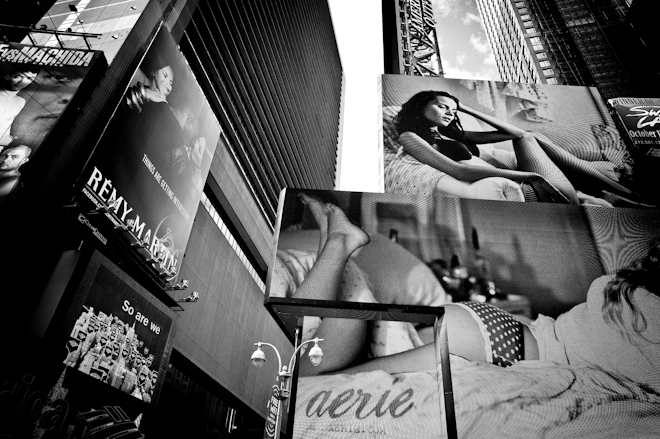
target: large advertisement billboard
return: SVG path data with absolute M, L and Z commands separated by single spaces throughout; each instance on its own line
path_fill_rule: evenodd
M 152 401 L 154 388 L 157 381 L 165 346 L 169 335 L 172 319 L 130 287 L 123 283 L 118 283 L 115 276 L 103 267 L 100 267 L 91 289 L 70 333 L 66 346 L 67 356 L 62 362 L 68 366 L 148 403 Z M 115 285 L 110 291 L 110 285 Z
M 197 82 L 166 28 L 162 26 L 132 78 L 120 105 L 116 110 L 80 180 L 82 199 L 100 209 L 105 208 L 105 215 L 116 227 L 133 235 L 135 245 L 145 250 L 145 259 L 152 259 L 170 278 L 174 278 L 179 268 L 220 133 L 219 125 Z
M 92 437 L 144 438 L 142 419 L 153 415 L 164 381 L 171 353 L 171 332 L 175 314 L 100 253 L 95 251 L 81 267 L 80 280 L 70 296 L 59 303 L 48 334 L 44 338 L 30 337 L 27 332 L 9 342 L 8 352 L 13 352 L 12 359 L 4 363 L 0 377 L 2 384 L 0 430 L 6 437 L 65 439 Z M 48 299 L 39 306 L 51 306 Z
M 383 75 L 382 90 L 384 191 L 411 194 L 431 194 L 434 190 L 455 197 L 529 202 L 534 201 L 587 205 L 632 207 L 655 206 L 655 199 L 637 191 L 635 181 L 643 176 L 636 174 L 634 160 L 600 96 L 595 88 L 586 87 Z
M 57 123 L 75 112 L 75 96 L 87 75 L 101 56 L 103 52 L 49 47 L 34 46 L 12 43 L 0 43 L 0 205 L 4 204 L 7 198 L 17 196 L 23 186 L 21 176 L 29 166 L 29 161 L 41 154 L 39 150 L 53 132 Z M 62 126 L 62 131 L 71 128 Z
M 660 250 L 660 212 L 653 208 L 609 208 L 548 203 L 519 203 L 447 197 L 435 191 L 431 196 L 286 189 L 281 196 L 275 255 L 269 278 L 266 303 L 285 324 L 294 313 L 304 314 L 302 339 L 323 338 L 324 360 L 316 371 L 301 359 L 293 432 L 296 437 L 349 437 L 362 436 L 427 437 L 444 434 L 434 415 L 442 392 L 431 392 L 444 371 L 450 371 L 458 438 L 491 436 L 538 437 L 550 432 L 561 437 L 594 430 L 588 437 L 596 438 L 611 431 L 621 436 L 639 421 L 646 432 L 660 432 L 660 422 L 636 417 L 640 395 L 651 396 L 660 386 L 657 340 L 660 328 L 652 315 L 641 316 L 647 324 L 636 325 L 627 310 L 620 315 L 627 335 L 602 307 L 616 309 L 621 299 L 613 299 L 620 283 L 655 264 Z M 402 311 L 410 306 L 428 310 L 444 309 L 450 368 L 439 369 L 437 338 L 431 324 L 383 318 L 366 319 L 379 305 Z M 634 280 L 636 311 L 643 314 L 659 305 L 650 283 Z M 564 416 L 577 410 L 578 416 Z

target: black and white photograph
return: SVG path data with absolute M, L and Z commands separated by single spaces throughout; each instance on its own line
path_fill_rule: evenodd
M 483 437 L 494 430 L 501 434 L 524 431 L 528 438 L 552 432 L 561 436 L 579 431 L 594 439 L 614 430 L 622 434 L 634 425 L 649 429 L 658 428 L 657 420 L 639 412 L 660 385 L 658 340 L 659 328 L 653 318 L 660 303 L 654 289 L 658 267 L 660 222 L 656 209 L 605 209 L 601 207 L 459 199 L 454 197 L 297 190 L 287 190 L 283 197 L 276 256 L 271 275 L 269 297 L 331 301 L 444 307 L 458 437 Z M 321 339 L 326 360 L 315 367 L 302 355 L 296 421 L 303 417 L 304 437 L 342 437 L 340 428 L 359 430 L 377 426 L 395 437 L 411 437 L 397 431 L 396 420 L 371 424 L 356 423 L 351 391 L 366 383 L 381 392 L 410 389 L 411 398 L 438 381 L 439 365 L 433 326 L 403 322 L 369 322 L 345 318 L 304 318 L 302 340 Z M 421 429 L 413 437 L 434 437 L 440 425 L 428 423 L 429 412 L 437 409 L 438 395 L 407 407 L 406 420 Z M 346 390 L 334 404 L 329 403 L 337 388 Z M 325 422 L 313 423 L 315 411 Z M 347 417 L 331 416 L 334 409 Z
M 571 86 L 384 75 L 382 79 L 383 101 L 383 137 L 384 187 L 386 192 L 429 195 L 436 191 L 454 197 L 529 202 L 542 202 L 609 207 L 653 207 L 656 199 L 636 190 L 634 161 L 604 102 L 595 88 Z

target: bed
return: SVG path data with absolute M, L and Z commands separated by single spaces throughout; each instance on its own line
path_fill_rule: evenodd
M 660 390 L 605 371 L 596 366 L 559 365 L 540 361 L 523 361 L 508 368 L 470 361 L 450 355 L 452 389 L 441 389 L 437 378 L 442 371 L 430 370 L 422 372 L 391 374 L 379 370 L 352 375 L 340 373 L 325 376 L 300 378 L 297 385 L 293 438 L 428 438 L 451 437 L 445 424 L 443 391 L 452 391 L 456 430 L 458 438 L 655 438 L 660 437 Z M 362 200 L 362 228 L 371 232 L 372 242 L 353 258 L 381 302 L 431 306 L 446 304 L 451 300 L 419 256 L 375 232 L 378 208 L 365 208 Z M 627 264 L 645 252 L 649 239 L 660 228 L 657 212 L 646 209 L 614 209 L 546 206 L 545 212 L 560 210 L 582 210 L 590 229 L 593 255 L 587 257 L 587 246 L 580 246 L 577 251 L 581 258 L 598 260 L 592 275 L 598 276 Z M 280 231 L 278 239 L 278 255 L 269 293 L 275 297 L 290 297 L 314 262 L 319 230 Z M 377 322 L 369 334 L 370 355 L 374 357 L 389 355 L 418 346 L 423 343 L 412 324 L 400 322 Z M 306 321 L 303 339 L 311 338 L 318 322 Z
M 613 376 L 594 366 L 562 366 L 536 361 L 524 361 L 506 369 L 451 356 L 451 370 L 458 437 L 479 439 L 500 437 L 513 438 L 655 438 L 660 437 L 660 394 L 621 377 Z M 343 374 L 299 379 L 294 426 L 294 438 L 325 438 L 379 437 L 398 438 L 436 438 L 445 436 L 435 371 L 391 375 L 381 371 L 352 375 Z M 374 396 L 360 412 L 358 404 L 350 405 L 357 399 L 357 392 Z M 403 395 L 412 395 L 402 404 L 396 405 Z M 386 394 L 380 412 L 376 407 Z M 322 403 L 327 393 L 329 399 Z

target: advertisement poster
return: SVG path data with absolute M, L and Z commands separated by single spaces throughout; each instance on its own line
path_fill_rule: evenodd
M 539 437 L 549 432 L 560 437 L 593 430 L 587 437 L 597 438 L 612 430 L 623 437 L 633 424 L 646 432 L 660 432 L 659 420 L 637 417 L 639 400 L 648 409 L 658 406 L 651 399 L 660 385 L 657 364 L 640 360 L 657 354 L 657 342 L 644 344 L 651 351 L 640 353 L 638 344 L 620 336 L 617 327 L 603 322 L 602 305 L 610 281 L 625 269 L 634 270 L 660 250 L 660 211 L 650 208 L 609 208 L 546 203 L 517 203 L 441 196 L 437 191 L 431 196 L 286 189 L 282 195 L 276 253 L 267 293 L 281 302 L 306 299 L 338 301 L 363 313 L 363 304 L 416 305 L 433 309 L 443 305 L 445 312 L 458 437 Z M 431 397 L 430 386 L 438 380 L 431 327 L 405 322 L 367 322 L 344 318 L 305 317 L 302 340 L 323 337 L 324 358 L 317 373 L 301 362 L 294 427 L 301 437 L 424 437 L 437 428 L 436 397 Z M 545 326 L 532 342 L 525 333 L 533 318 Z M 656 340 L 660 330 L 655 319 L 648 317 L 646 335 Z M 524 351 L 527 342 L 548 345 L 542 354 Z M 551 343 L 555 320 L 568 335 Z M 409 436 L 388 415 L 403 415 Z M 553 356 L 560 351 L 580 357 L 569 362 Z M 657 297 L 649 297 L 649 309 L 657 306 Z M 595 308 L 594 317 L 582 315 Z M 614 339 L 618 350 L 609 349 Z
M 63 361 L 66 365 L 147 403 L 151 402 L 165 346 L 171 326 L 171 319 L 139 294 L 126 285 L 122 288 L 110 288 L 115 277 L 101 266 L 97 275 L 90 293 L 69 335 L 69 339 L 66 345 L 67 355 Z
M 653 199 L 638 191 L 635 184 L 634 161 L 596 88 L 570 86 L 382 75 L 382 88 L 384 187 L 386 192 L 427 195 L 437 191 L 449 196 L 464 198 L 624 207 L 651 207 L 656 205 Z
M 81 179 L 81 198 L 97 207 L 107 207 L 107 216 L 116 227 L 129 230 L 160 266 L 174 275 L 178 272 L 220 132 L 217 120 L 185 61 L 166 28 L 162 27 L 151 44 L 103 135 Z
M 57 322 L 52 322 L 52 332 L 48 337 L 38 340 L 23 332 L 10 342 L 16 354 L 4 366 L 0 375 L 0 431 L 4 437 L 58 439 L 80 439 L 92 437 L 143 438 L 145 425 L 142 421 L 153 415 L 164 380 L 171 351 L 168 345 L 174 314 L 145 291 L 110 261 L 99 253 L 94 253 L 74 296 L 59 308 Z
M 38 153 L 39 149 L 51 133 L 58 121 L 63 119 L 83 81 L 86 76 L 102 52 L 62 48 L 33 46 L 14 43 L 0 43 L 0 206 L 4 197 L 16 195 L 22 188 L 21 175 L 24 168 Z
M 635 189 L 649 198 L 654 199 L 657 205 L 660 200 L 656 189 L 660 183 L 660 179 L 657 175 L 660 162 L 660 99 L 652 98 L 635 98 L 621 97 L 607 100 L 612 111 L 614 119 L 619 123 L 621 130 L 625 134 L 631 157 L 631 183 L 635 184 Z
M 453 416 L 453 400 L 446 404 L 443 390 L 442 369 L 438 360 L 438 367 L 425 370 L 400 372 L 386 366 L 381 370 L 338 371 L 319 375 L 301 375 L 298 380 L 293 437 L 297 439 L 346 438 L 364 438 L 429 439 L 456 437 L 452 416 L 446 416 L 448 406 Z M 375 328 L 370 355 L 381 355 L 377 350 L 387 348 L 393 353 L 396 348 L 404 348 L 401 337 L 408 323 L 391 321 L 373 322 Z M 350 325 L 353 321 L 344 321 Z

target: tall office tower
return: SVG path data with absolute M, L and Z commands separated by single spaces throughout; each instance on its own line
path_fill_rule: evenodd
M 478 5 L 483 21 L 502 79 L 510 81 L 596 86 L 604 98 L 619 96 L 648 96 L 657 92 L 658 65 L 627 19 L 628 5 L 622 0 L 597 0 L 588 2 L 583 0 L 477 0 Z
M 558 83 L 557 78 L 549 60 L 548 55 L 541 43 L 539 33 L 532 20 L 526 4 L 522 1 L 515 2 L 508 0 L 477 0 L 477 5 L 482 18 L 483 24 L 494 55 L 500 76 L 505 81 L 543 83 Z
M 628 8 L 624 0 L 598 0 L 594 1 L 574 0 L 528 0 L 529 6 L 539 23 L 539 29 L 555 60 L 565 83 L 580 85 L 595 85 L 604 97 L 627 96 L 637 95 L 643 92 L 631 76 L 632 71 L 643 66 L 642 60 L 631 59 L 624 61 L 621 56 L 626 52 L 637 52 L 641 43 L 625 19 Z M 546 20 L 546 16 L 561 18 Z M 584 71 L 588 69 L 591 79 Z M 578 53 L 573 52 L 576 47 Z
M 384 31 L 384 55 L 385 71 L 392 73 L 421 76 L 442 76 L 443 74 L 436 31 L 432 0 L 383 0 L 382 7 L 384 29 L 396 29 L 396 32 Z

